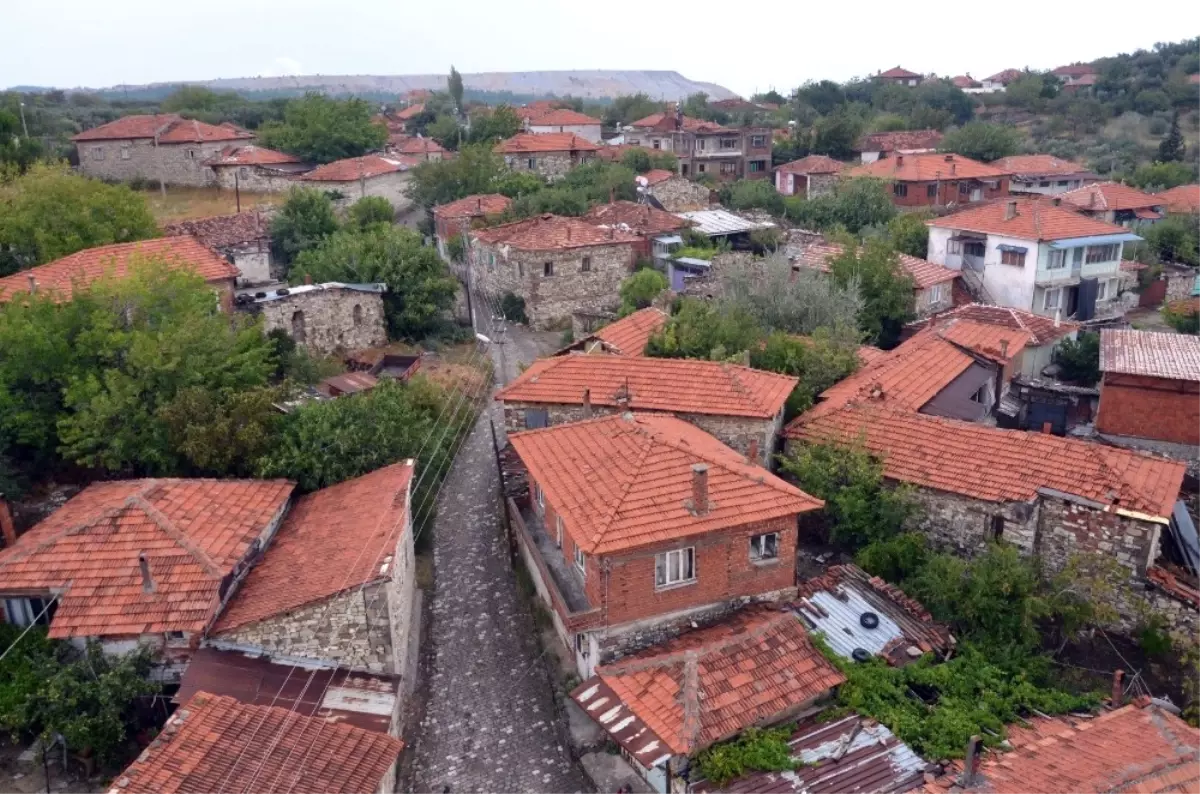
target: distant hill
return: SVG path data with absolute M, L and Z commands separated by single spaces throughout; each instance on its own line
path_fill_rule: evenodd
M 717 84 L 690 80 L 673 71 L 601 70 L 463 73 L 464 88 L 471 92 L 508 93 L 518 96 L 572 96 L 599 100 L 643 92 L 654 99 L 677 100 L 698 92 L 705 92 L 712 100 L 734 98 L 736 94 Z M 215 90 L 232 91 L 244 94 L 287 96 L 315 90 L 335 95 L 352 94 L 362 96 L 398 95 L 413 89 L 446 89 L 446 74 L 422 75 L 320 75 L 234 78 L 139 85 L 122 85 L 93 90 L 103 95 L 123 95 L 130 98 L 159 99 L 181 84 L 201 85 Z

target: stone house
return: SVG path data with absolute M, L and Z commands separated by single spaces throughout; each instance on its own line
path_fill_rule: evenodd
M 787 398 L 798 382 L 796 378 L 727 363 L 688 359 L 666 359 L 629 356 L 569 355 L 537 360 L 495 396 L 503 403 L 505 428 L 509 432 L 553 426 L 599 416 L 632 412 L 669 414 L 692 424 L 761 465 L 770 465 L 781 428 Z
M 801 195 L 809 199 L 833 193 L 837 183 L 837 176 L 846 166 L 837 160 L 821 155 L 810 155 L 803 158 L 780 165 L 774 169 L 776 191 L 785 196 Z
M 227 146 L 217 155 L 205 162 L 213 173 L 213 184 L 224 190 L 235 190 L 253 193 L 272 193 L 285 192 L 295 185 L 296 177 L 313 169 L 313 165 L 302 162 L 299 158 L 285 153 L 263 148 L 252 144 Z
M 657 206 L 671 213 L 675 213 L 708 209 L 715 201 L 714 192 L 705 185 L 694 182 L 663 169 L 654 169 L 638 177 L 639 181 L 644 179 L 645 183 L 642 190 L 657 202 Z
M 1098 181 L 1101 179 L 1083 165 L 1048 155 L 1035 154 L 1010 156 L 993 161 L 992 165 L 1012 173 L 1010 191 L 1015 194 L 1050 195 L 1061 194 Z
M 611 201 L 606 204 L 598 204 L 583 215 L 582 219 L 603 229 L 611 229 L 636 235 L 640 240 L 634 247 L 637 258 L 650 261 L 656 250 L 665 249 L 666 245 L 662 238 L 677 237 L 677 233 L 692 224 L 678 216 L 645 204 L 626 201 Z
M 76 144 L 80 170 L 84 175 L 105 180 L 126 182 L 136 179 L 155 180 L 167 185 L 201 187 L 213 184 L 216 175 L 206 162 L 220 156 L 224 150 L 234 142 L 252 140 L 254 135 L 231 124 L 212 125 L 184 118 L 176 114 L 127 116 L 75 135 L 71 140 Z
M 234 698 L 199 691 L 174 712 L 156 738 L 113 782 L 108 794 L 155 794 L 168 791 L 182 794 L 212 791 L 220 788 L 281 794 L 298 786 L 307 790 L 348 794 L 390 794 L 396 790 L 396 773 L 404 742 L 388 734 L 362 728 L 345 718 L 345 710 L 329 718 L 313 711 L 308 703 L 292 707 L 246 704 Z M 355 695 L 342 689 L 336 695 Z
M 389 154 L 414 158 L 421 161 L 439 161 L 448 157 L 446 150 L 435 139 L 419 136 L 395 135 L 389 137 L 386 148 Z
M 656 113 L 633 122 L 625 135 L 625 143 L 650 149 L 671 152 L 677 157 L 680 176 L 693 179 L 708 175 L 723 182 L 741 179 L 768 179 L 771 175 L 772 136 L 768 127 L 733 128 L 686 116 L 677 108 L 676 113 Z
M 1165 217 L 1167 208 L 1165 200 L 1159 195 L 1149 194 L 1124 184 L 1109 181 L 1087 184 L 1074 190 L 1058 194 L 1057 198 L 1063 207 L 1069 207 L 1087 217 L 1110 224 L 1133 228 L 1152 224 Z
M 415 588 L 415 554 L 410 507 L 413 463 L 410 459 L 300 497 L 280 527 L 275 540 L 242 583 L 208 633 L 206 644 L 216 649 L 267 656 L 288 663 L 397 675 L 406 673 Z
M 410 207 L 412 203 L 407 191 L 411 176 L 409 172 L 422 162 L 413 157 L 369 154 L 361 157 L 338 160 L 318 167 L 298 177 L 302 186 L 339 194 L 338 204 L 349 204 L 368 196 L 379 196 L 387 199 L 398 213 Z
M 695 622 L 717 618 L 748 602 L 788 599 L 796 592 L 793 568 L 798 515 L 820 509 L 824 504 L 783 481 L 690 423 L 665 415 L 627 413 L 510 435 L 509 443 L 527 472 L 529 492 L 508 500 L 519 550 L 541 598 L 549 605 L 556 634 L 574 653 L 580 676 L 587 679 L 598 665 L 672 636 Z
M 756 605 L 742 610 L 717 624 L 691 631 L 665 643 L 616 662 L 597 667 L 594 675 L 573 690 L 570 696 L 620 748 L 621 754 L 654 792 L 684 792 L 700 776 L 692 761 L 698 753 L 751 727 L 773 725 L 816 714 L 826 706 L 845 677 L 813 644 L 796 615 Z M 766 785 L 746 791 L 772 791 L 777 787 Z
M 918 154 L 936 152 L 944 137 L 942 133 L 933 129 L 873 133 L 862 136 L 855 144 L 854 150 L 860 153 L 861 162 L 866 164 L 897 155 Z
M 316 353 L 326 355 L 385 345 L 388 341 L 383 301 L 386 284 L 348 284 L 330 282 L 322 284 L 306 284 L 273 290 L 239 303 L 239 308 L 259 314 L 263 317 L 263 330 L 267 333 L 274 330 L 283 330 L 297 343 Z
M 1096 431 L 1106 436 L 1120 436 L 1161 441 L 1195 448 L 1200 446 L 1200 338 L 1190 335 L 1133 330 L 1103 329 L 1101 333 L 1100 368 L 1102 375 Z
M 465 243 L 468 239 L 473 224 L 500 216 L 511 203 L 511 199 L 500 194 L 481 194 L 466 197 L 449 203 L 434 207 L 431 212 L 433 217 L 436 246 L 443 259 L 450 261 L 448 246 L 451 239 L 456 236 L 462 236 Z
M 917 207 L 941 207 L 989 201 L 1009 196 L 1010 174 L 1002 169 L 955 154 L 927 153 L 923 154 L 899 154 L 842 171 L 844 178 L 870 177 L 890 183 L 893 203 L 900 208 Z
M 157 677 L 175 683 L 203 635 L 281 525 L 294 485 L 286 481 L 183 479 L 164 478 L 93 483 L 0 552 L 0 593 L 6 623 L 49 625 L 49 638 L 82 642 L 97 639 L 108 653 L 126 653 L 144 645 L 158 652 Z
M 103 277 L 125 278 L 132 268 L 152 263 L 173 269 L 189 269 L 201 276 L 218 294 L 221 306 L 226 310 L 231 310 L 238 269 L 223 257 L 190 235 L 179 235 L 127 243 L 120 243 L 83 250 L 59 259 L 0 279 L 0 304 L 7 303 L 19 294 L 41 291 L 53 294 L 56 300 L 70 301 L 74 287 L 89 284 Z
M 623 318 L 616 319 L 594 330 L 583 331 L 576 323 L 581 318 L 579 313 L 573 316 L 573 327 L 576 341 L 556 353 L 555 356 L 576 353 L 600 353 L 630 356 L 641 356 L 650 338 L 664 327 L 669 317 L 665 311 L 655 307 L 648 307 L 632 313 Z
M 911 278 L 913 285 L 914 311 L 918 318 L 926 318 L 949 310 L 953 305 L 953 292 L 955 282 L 960 272 L 908 254 L 897 253 L 897 262 L 901 270 Z M 805 267 L 828 273 L 830 260 L 844 254 L 844 247 L 836 243 L 826 243 L 822 237 L 794 249 L 790 258 L 794 267 Z
M 560 179 L 573 168 L 593 158 L 600 147 L 596 143 L 573 133 L 552 133 L 538 134 L 526 132 L 495 144 L 494 151 L 502 157 L 507 167 L 512 170 L 530 172 L 551 181 Z
M 217 216 L 177 222 L 164 226 L 163 231 L 167 236 L 189 235 L 227 259 L 238 271 L 237 286 L 249 286 L 270 282 L 278 275 L 272 266 L 271 243 L 269 218 L 257 210 L 237 214 Z
M 634 249 L 639 240 L 635 235 L 597 227 L 580 219 L 547 214 L 471 232 L 468 258 L 470 284 L 472 289 L 497 301 L 508 292 L 524 299 L 527 318 L 533 327 L 543 329 L 567 322 L 575 310 L 614 305 L 618 300 L 620 284 L 634 268 L 636 260 Z
M 536 134 L 572 134 L 596 144 L 601 144 L 601 119 L 591 117 L 573 110 L 564 108 L 555 108 L 539 113 L 534 113 L 524 119 L 526 131 Z

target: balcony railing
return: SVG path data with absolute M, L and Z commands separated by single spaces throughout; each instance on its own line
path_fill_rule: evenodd
M 521 510 L 511 497 L 506 502 L 514 532 L 526 558 L 531 559 L 537 571 L 532 571 L 544 586 L 551 606 L 560 617 L 567 631 L 578 631 L 598 624 L 601 614 L 600 608 L 590 604 L 581 578 L 576 570 L 565 558 L 555 542 L 546 531 L 540 516 L 531 509 Z

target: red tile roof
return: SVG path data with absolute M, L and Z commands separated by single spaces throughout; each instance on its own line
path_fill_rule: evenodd
M 941 283 L 951 282 L 960 275 L 957 271 L 917 257 L 902 253 L 897 253 L 898 265 L 912 278 L 915 290 L 925 289 Z M 793 264 L 816 269 L 823 272 L 829 272 L 829 260 L 842 255 L 844 248 L 841 244 L 817 242 L 806 246 L 798 252 Z
M 422 103 L 418 103 L 407 107 L 394 113 L 391 117 L 402 122 L 416 117 L 424 112 L 426 106 Z
M 427 137 L 409 136 L 395 136 L 389 139 L 389 145 L 402 155 L 424 155 L 434 153 L 442 153 L 446 151 L 436 140 Z
M 609 245 L 632 244 L 640 239 L 635 235 L 610 229 L 602 229 L 579 218 L 558 216 L 545 214 L 498 226 L 472 232 L 477 241 L 491 245 L 503 245 L 522 250 L 538 251 L 553 250 Z
M 495 145 L 494 152 L 505 154 L 576 152 L 596 152 L 600 146 L 573 133 L 520 133 Z
M 879 348 L 868 345 L 862 345 L 858 347 L 857 354 L 859 360 L 860 366 L 865 366 L 886 355 L 887 352 Z
M 956 154 L 932 152 L 913 154 L 899 154 L 855 167 L 842 173 L 849 177 L 865 176 L 894 181 L 932 182 L 939 180 L 962 179 L 994 179 L 1008 175 L 1008 171 Z
M 942 133 L 933 129 L 873 133 L 862 136 L 853 148 L 860 152 L 888 152 L 936 149 L 941 143 L 944 137 Z
M 811 155 L 780 165 L 774 170 L 786 173 L 803 174 L 835 174 L 846 168 L 845 164 L 824 155 Z
M 1096 74 L 1096 68 L 1088 64 L 1079 63 L 1059 67 L 1053 70 L 1053 74 L 1057 76 L 1063 76 L 1078 77 L 1087 74 Z
M 594 206 L 582 216 L 583 220 L 601 227 L 611 227 L 649 237 L 681 229 L 690 226 L 690 222 L 678 216 L 650 206 L 629 201 L 617 201 Z
M 1002 235 L 1026 240 L 1047 241 L 1113 234 L 1128 233 L 1128 229 L 1084 216 L 1067 208 L 1032 199 L 1008 199 L 965 209 L 944 217 L 926 221 L 927 226 Z M 1007 218 L 1007 207 L 1015 202 L 1016 210 L 1014 217 Z
M 1101 334 L 1100 357 L 1100 371 L 1170 379 L 1200 382 L 1200 338 L 1194 335 L 1124 329 L 1102 329 Z
M 953 85 L 959 88 L 966 88 L 979 87 L 981 83 L 968 75 L 960 75 L 952 78 L 951 81 Z
M 1189 214 L 1200 213 L 1200 184 L 1188 184 L 1166 190 L 1154 195 L 1161 204 L 1165 205 L 1168 213 Z
M 652 150 L 647 147 L 637 145 L 625 144 L 617 145 L 601 145 L 596 152 L 596 158 L 612 162 L 620 162 L 626 154 L 631 151 L 644 151 L 651 154 Z
M 705 534 L 761 521 L 793 516 L 820 508 L 823 503 L 782 480 L 688 422 L 667 415 L 626 413 L 509 435 L 510 442 L 559 515 L 572 538 L 589 554 L 608 554 Z M 691 507 L 694 464 L 708 464 L 709 512 L 698 516 Z M 621 358 L 613 356 L 569 356 L 558 360 Z
M 1012 68 L 1001 71 L 986 78 L 985 81 L 990 82 L 998 82 L 1006 85 L 1014 81 L 1022 76 L 1021 70 Z
M 511 199 L 500 194 L 482 194 L 470 196 L 445 204 L 434 207 L 432 211 L 435 216 L 443 220 L 462 219 L 501 214 L 506 210 L 511 203 Z
M 233 145 L 225 148 L 216 158 L 209 160 L 207 164 L 211 166 L 234 166 L 296 164 L 302 162 L 299 158 L 285 153 L 253 145 Z
M 1016 177 L 1034 178 L 1055 176 L 1059 177 L 1080 174 L 1089 175 L 1090 171 L 1086 166 L 1067 160 L 1044 154 L 1035 154 L 1031 155 L 1018 155 L 1002 158 L 992 161 L 992 165 L 1012 173 Z
M 164 226 L 162 231 L 168 236 L 187 235 L 193 237 L 209 248 L 220 249 L 270 239 L 269 219 L 259 212 L 251 211 L 237 214 L 216 216 L 178 222 Z
M 70 300 L 75 284 L 88 285 L 107 274 L 117 278 L 126 277 L 131 263 L 160 259 L 167 267 L 192 269 L 208 282 L 216 282 L 236 278 L 238 270 L 225 259 L 193 237 L 183 235 L 159 238 L 129 243 L 121 243 L 87 249 L 57 260 L 0 279 L 0 304 L 11 300 L 15 295 L 29 292 L 31 277 L 35 280 L 39 291 L 51 290 L 60 300 Z
M 641 356 L 650 337 L 666 324 L 668 315 L 661 310 L 653 307 L 648 307 L 637 311 L 606 326 L 595 332 L 592 336 L 604 342 L 607 347 L 618 354 L 632 356 Z
M 897 66 L 876 75 L 877 77 L 886 78 L 921 78 L 923 75 L 907 70 L 899 66 Z
M 198 121 L 185 119 L 177 114 L 161 114 L 157 115 L 133 115 L 124 117 L 73 136 L 72 141 L 123 140 L 153 138 L 157 135 L 160 143 L 177 143 L 210 142 L 249 139 L 254 137 L 253 133 L 238 129 L 232 125 L 213 125 Z
M 692 359 L 627 357 L 623 356 L 567 356 L 538 359 L 515 380 L 496 394 L 496 399 L 504 401 L 578 405 L 582 403 L 583 391 L 588 390 L 592 405 L 623 406 L 631 410 L 746 417 L 769 419 L 777 415 L 798 382 L 797 378 L 726 363 Z
M 640 129 L 656 129 L 662 131 L 675 131 L 676 116 L 672 113 L 665 113 L 659 112 L 630 123 L 630 126 Z M 682 130 L 690 132 L 715 133 L 729 129 L 716 123 L 684 115 L 682 119 Z
M 530 126 L 576 126 L 589 125 L 600 126 L 601 120 L 570 109 L 557 108 L 541 113 L 535 113 L 529 119 Z
M 615 706 L 642 722 L 664 746 L 657 755 L 691 754 L 758 724 L 775 722 L 791 710 L 822 697 L 846 679 L 813 644 L 801 622 L 792 613 L 753 605 L 710 627 L 694 630 L 646 651 L 597 667 L 595 676 L 575 689 L 570 696 L 598 721 Z M 633 744 L 636 749 L 654 739 L 645 736 Z M 601 703 L 602 688 L 613 695 Z
M 1020 354 L 1032 338 L 1027 332 L 987 323 L 978 323 L 962 317 L 948 319 L 936 318 L 931 325 L 935 332 L 944 339 L 958 346 L 997 363 L 1006 364 L 1010 362 Z
M 391 736 L 316 717 L 302 716 L 286 708 L 242 704 L 232 698 L 200 692 L 179 708 L 143 753 L 116 778 L 108 794 L 203 794 L 216 791 L 288 792 L 295 789 L 348 794 L 375 794 L 405 745 Z
M 1049 344 L 1078 329 L 1078 324 L 1067 321 L 1061 321 L 1056 324 L 1054 319 L 1013 308 L 972 303 L 959 306 L 937 315 L 935 320 L 927 320 L 912 324 L 916 327 L 928 327 L 932 322 L 958 318 L 981 324 L 999 326 L 1010 329 L 1024 331 L 1029 334 L 1031 346 L 1040 346 Z
M 676 176 L 675 172 L 664 169 L 653 169 L 641 175 L 645 178 L 648 185 L 652 186 L 666 181 Z
M 300 176 L 301 180 L 324 182 L 352 182 L 364 178 L 370 178 L 389 173 L 404 171 L 417 166 L 422 162 L 414 158 L 402 155 L 388 156 L 372 154 L 360 157 L 338 160 L 321 166 Z
M 408 496 L 413 470 L 412 461 L 403 461 L 303 496 L 296 501 L 261 561 L 252 569 L 212 630 L 217 635 L 269 618 L 279 616 L 377 580 L 388 578 L 396 561 L 391 558 L 409 525 Z
M 1118 511 L 1130 510 L 1163 519 L 1170 517 L 1184 477 L 1185 464 L 1128 450 L 1048 434 L 994 428 L 912 412 L 906 405 L 895 411 L 885 405 L 860 402 L 837 411 L 820 411 L 821 406 L 797 418 L 785 431 L 786 437 L 814 441 L 862 442 L 869 451 L 881 457 L 887 478 L 990 502 L 1033 501 L 1042 489 L 1051 489 L 1087 499 Z
M 1149 194 L 1132 187 L 1113 182 L 1103 182 L 1085 186 L 1056 196 L 1066 205 L 1072 205 L 1082 211 L 1129 210 L 1159 207 L 1165 203 L 1161 196 Z
M 50 628 L 50 637 L 135 635 L 173 631 L 201 632 L 216 615 L 220 584 L 285 506 L 294 485 L 283 480 L 261 481 L 189 479 L 146 479 L 94 483 L 19 538 L 15 545 L 0 552 L 0 580 L 6 588 L 38 590 L 65 590 Z M 155 589 L 146 593 L 139 569 L 139 555 L 146 555 Z

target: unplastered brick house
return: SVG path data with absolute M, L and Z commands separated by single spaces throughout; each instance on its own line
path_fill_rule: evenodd
M 861 163 L 872 163 L 880 159 L 892 157 L 898 154 L 919 154 L 936 152 L 944 137 L 942 133 L 933 129 L 873 133 L 865 135 L 856 142 L 854 150 L 860 153 Z
M 508 292 L 524 299 L 527 318 L 534 327 L 545 328 L 568 323 L 575 310 L 612 306 L 618 299 L 619 286 L 636 264 L 635 247 L 640 241 L 636 235 L 611 228 L 603 229 L 580 219 L 546 214 L 469 233 L 469 274 L 471 289 L 498 299 Z
M 748 602 L 776 600 L 794 595 L 793 565 L 798 515 L 821 508 L 823 503 L 778 478 L 693 425 L 670 416 L 627 413 L 510 435 L 510 444 L 528 473 L 528 492 L 508 501 L 521 553 L 541 597 L 549 604 L 557 636 L 573 650 L 581 677 L 589 677 L 597 665 L 672 636 L 695 622 L 714 619 Z
M 593 158 L 600 147 L 592 141 L 573 133 L 549 133 L 539 134 L 525 132 L 495 144 L 494 151 L 503 158 L 506 166 L 513 171 L 529 172 L 553 181 L 560 179 L 573 168 Z
M 221 155 L 225 148 L 236 142 L 252 140 L 254 135 L 231 124 L 212 125 L 184 118 L 176 114 L 127 116 L 75 135 L 72 139 L 76 145 L 81 172 L 87 176 L 114 181 L 130 181 L 136 179 L 156 180 L 164 184 L 198 187 L 213 184 L 216 175 L 206 162 Z
M 836 186 L 838 174 L 845 168 L 845 164 L 823 155 L 811 155 L 779 166 L 774 169 L 776 191 L 785 196 L 801 195 L 807 198 L 813 198 L 832 193 Z
M 985 201 L 1005 197 L 1009 192 L 1009 173 L 1002 169 L 955 154 L 932 153 L 922 154 L 899 154 L 842 171 L 844 178 L 869 177 L 890 182 L 893 202 L 897 207 L 941 207 Z
M 733 128 L 675 113 L 653 114 L 633 122 L 625 136 L 625 143 L 673 153 L 678 158 L 679 175 L 692 179 L 707 175 L 722 181 L 771 178 L 771 129 L 764 127 Z
M 1105 328 L 1101 333 L 1100 368 L 1102 375 L 1096 430 L 1104 435 L 1161 441 L 1186 446 L 1192 454 L 1200 443 L 1200 338 L 1193 335 Z
M 465 244 L 473 224 L 497 217 L 503 213 L 511 203 L 511 199 L 500 194 L 481 194 L 467 197 L 432 208 L 436 244 L 440 255 L 449 261 L 448 243 L 456 236 L 461 236 Z
M 781 427 L 785 402 L 799 379 L 726 363 L 687 359 L 665 359 L 634 356 L 568 355 L 537 360 L 495 397 L 504 403 L 505 427 L 509 432 L 555 426 L 597 416 L 631 411 L 670 414 L 693 424 L 762 465 L 770 464 Z
M 167 236 L 189 235 L 230 261 L 238 270 L 237 285 L 242 286 L 261 284 L 271 281 L 277 274 L 273 274 L 269 217 L 257 211 L 229 215 L 214 216 L 164 225 L 163 230 Z
M 1034 154 L 1010 156 L 993 161 L 992 165 L 1012 173 L 1010 191 L 1015 194 L 1052 195 L 1061 194 L 1098 181 L 1098 177 L 1083 165 L 1049 155 Z
M 572 134 L 596 144 L 601 144 L 601 124 L 600 120 L 567 108 L 555 108 L 540 112 L 531 113 L 524 119 L 526 131 L 537 134 Z
M 320 166 L 298 178 L 302 186 L 340 194 L 340 203 L 351 203 L 367 196 L 378 196 L 387 199 L 398 213 L 413 204 L 407 193 L 412 168 L 420 164 L 420 160 L 408 156 L 368 154 L 361 157 L 343 159 Z
M 385 345 L 387 338 L 383 299 L 386 288 L 385 283 L 350 284 L 330 282 L 321 284 L 305 284 L 270 291 L 243 302 L 245 296 L 239 297 L 238 308 L 262 315 L 264 332 L 283 330 L 298 344 L 320 354 L 344 353 Z
M 216 156 L 205 162 L 213 173 L 213 183 L 222 190 L 235 190 L 253 193 L 268 193 L 285 192 L 295 185 L 295 177 L 313 169 L 312 165 L 303 162 L 295 156 L 249 144 L 234 144 L 226 147 Z

